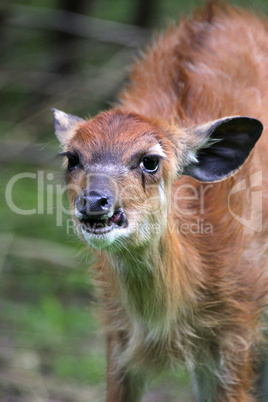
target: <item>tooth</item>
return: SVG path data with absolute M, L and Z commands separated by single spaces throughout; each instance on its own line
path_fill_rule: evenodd
M 119 222 L 118 220 L 118 225 L 121 226 L 126 222 L 126 216 L 124 212 L 122 212 L 120 218 Z

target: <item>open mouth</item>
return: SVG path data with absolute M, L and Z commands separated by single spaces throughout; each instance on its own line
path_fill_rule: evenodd
M 98 218 L 83 218 L 81 221 L 82 227 L 86 232 L 97 235 L 105 234 L 111 232 L 113 229 L 118 228 L 125 228 L 127 225 L 127 221 L 126 216 L 122 208 L 118 208 L 110 218 L 102 218 L 104 219 Z

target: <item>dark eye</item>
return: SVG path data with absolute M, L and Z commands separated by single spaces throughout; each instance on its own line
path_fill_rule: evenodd
M 143 157 L 142 161 L 140 163 L 140 167 L 141 169 L 146 171 L 149 173 L 154 173 L 158 170 L 159 164 L 159 158 L 155 156 L 145 156 L 147 157 Z
M 68 170 L 71 171 L 75 169 L 79 164 L 80 163 L 79 158 L 77 155 L 73 154 L 69 154 L 68 157 Z

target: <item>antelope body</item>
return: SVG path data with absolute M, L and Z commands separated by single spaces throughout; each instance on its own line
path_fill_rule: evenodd
M 210 5 L 201 13 L 170 28 L 133 66 L 130 85 L 120 94 L 118 105 L 88 121 L 55 110 L 55 129 L 66 157 L 66 173 L 71 209 L 79 233 L 88 244 L 99 250 L 96 271 L 103 302 L 102 319 L 107 340 L 108 365 L 107 374 L 107 402 L 140 402 L 147 372 L 157 372 L 184 362 L 191 373 L 197 400 L 204 402 L 258 401 L 265 388 L 258 371 L 263 353 L 264 309 L 267 303 L 267 169 L 268 145 L 266 128 L 268 117 L 268 46 L 267 21 L 241 10 Z

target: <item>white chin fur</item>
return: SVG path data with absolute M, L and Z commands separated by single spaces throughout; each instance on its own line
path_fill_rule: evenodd
M 141 245 L 147 243 L 153 236 L 155 237 L 159 229 L 153 228 L 146 218 L 143 222 L 128 221 L 128 226 L 125 228 L 115 228 L 109 232 L 102 234 L 97 234 L 91 233 L 85 230 L 82 225 L 81 229 L 81 233 L 89 245 L 97 249 L 101 249 L 110 251 L 126 248 L 126 243 L 133 242 L 137 245 Z
M 106 249 L 113 246 L 113 242 L 114 244 L 119 242 L 128 236 L 128 230 L 123 228 L 115 228 L 111 231 L 105 234 L 101 234 L 97 235 L 87 232 L 82 226 L 81 230 L 84 237 L 88 244 L 95 248 L 100 249 Z

